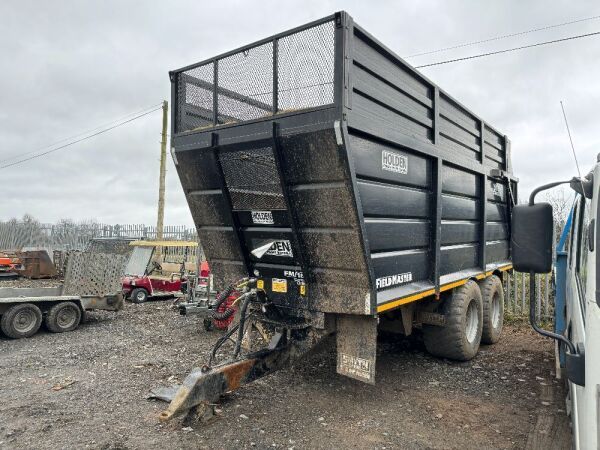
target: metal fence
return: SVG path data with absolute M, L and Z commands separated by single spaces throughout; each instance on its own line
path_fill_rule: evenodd
M 54 224 L 40 223 L 33 221 L 23 221 L 11 220 L 6 222 L 0 222 L 0 250 L 18 250 L 29 247 L 42 248 L 47 249 L 50 253 L 54 250 L 84 250 L 92 239 L 99 238 L 112 238 L 157 239 L 156 227 L 139 224 L 123 224 L 111 225 L 92 222 L 85 222 L 77 223 L 65 221 Z M 174 240 L 186 240 L 193 241 L 197 240 L 196 229 L 184 226 L 165 226 L 163 232 L 163 239 Z
M 529 274 L 512 271 L 505 273 L 504 281 L 505 299 L 505 314 L 515 317 L 528 317 L 529 313 L 530 298 L 529 293 Z M 550 273 L 536 276 L 536 308 L 538 320 L 549 320 L 553 318 L 554 312 L 554 303 L 555 293 L 553 275 Z

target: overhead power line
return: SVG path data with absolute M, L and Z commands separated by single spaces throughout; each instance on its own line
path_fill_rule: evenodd
M 22 158 L 27 155 L 33 154 L 55 146 L 60 144 L 68 140 L 71 140 L 88 134 L 111 125 L 115 123 L 126 119 L 130 117 L 147 111 L 152 108 L 158 108 L 162 103 L 157 103 L 159 104 L 152 105 L 145 108 L 125 115 L 114 119 L 92 128 L 61 139 L 53 143 L 28 152 L 16 154 L 7 158 L 0 159 L 0 163 L 3 163 L 7 161 Z
M 409 58 L 427 55 L 462 48 L 479 44 L 491 42 L 504 39 L 528 34 L 560 27 L 592 20 L 600 19 L 600 15 L 594 16 L 547 26 L 541 27 L 519 32 L 497 36 L 476 41 L 469 42 L 452 46 L 405 56 L 405 58 Z
M 490 52 L 452 59 L 432 63 L 414 66 L 416 68 L 422 68 L 440 65 L 473 59 L 499 54 L 511 52 L 519 50 L 541 46 L 556 43 L 600 35 L 600 31 L 596 32 L 584 34 L 558 39 L 522 46 L 502 50 Z
M 5 165 L 0 166 L 0 169 L 4 169 L 10 167 L 38 158 L 65 148 L 86 140 L 104 133 L 124 125 L 161 109 L 161 106 L 151 110 L 135 116 L 129 119 L 120 122 L 116 124 L 81 138 L 74 141 L 69 142 L 60 146 L 44 152 L 33 155 Z

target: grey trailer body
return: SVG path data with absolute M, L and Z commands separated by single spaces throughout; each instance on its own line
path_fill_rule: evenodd
M 283 316 L 301 318 L 316 329 L 332 318 L 338 342 L 338 372 L 372 383 L 378 318 L 402 311 L 402 331 L 409 335 L 413 323 L 444 325 L 443 311 L 438 308 L 444 292 L 509 270 L 510 209 L 516 195 L 516 180 L 512 175 L 509 140 L 432 83 L 355 23 L 347 13 L 342 12 L 170 73 L 172 92 L 172 154 L 202 245 L 219 289 L 241 277 L 256 277 L 258 286 Z

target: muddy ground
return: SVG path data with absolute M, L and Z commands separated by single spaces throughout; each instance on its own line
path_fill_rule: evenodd
M 59 335 L 42 331 L 32 338 L 14 341 L 0 336 L 0 448 L 20 449 L 65 448 L 134 449 L 163 448 L 314 448 L 318 449 L 347 448 L 357 449 L 424 448 L 568 448 L 570 442 L 561 382 L 553 379 L 553 345 L 523 327 L 507 326 L 500 344 L 482 348 L 478 357 L 469 363 L 458 363 L 429 357 L 418 337 L 405 339 L 387 336 L 380 338 L 376 386 L 369 386 L 335 374 L 335 356 L 331 346 L 297 366 L 265 378 L 223 398 L 215 418 L 206 425 L 190 418 L 161 425 L 156 418 L 166 404 L 144 398 L 152 387 L 178 382 L 187 374 L 196 360 L 203 360 L 219 332 L 205 332 L 198 317 L 182 317 L 168 307 L 170 302 L 150 302 L 140 305 L 127 304 L 121 313 L 91 312 L 87 322 L 74 332 Z

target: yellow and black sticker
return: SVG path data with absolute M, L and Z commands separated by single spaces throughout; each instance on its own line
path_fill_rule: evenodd
M 272 283 L 271 288 L 273 292 L 286 293 L 287 291 L 287 280 L 285 279 L 272 278 Z
M 264 289 L 264 280 L 259 279 L 258 281 L 257 279 L 257 288 L 260 289 Z
M 299 289 L 300 295 L 305 296 L 306 294 L 306 285 L 303 284 L 299 286 Z

